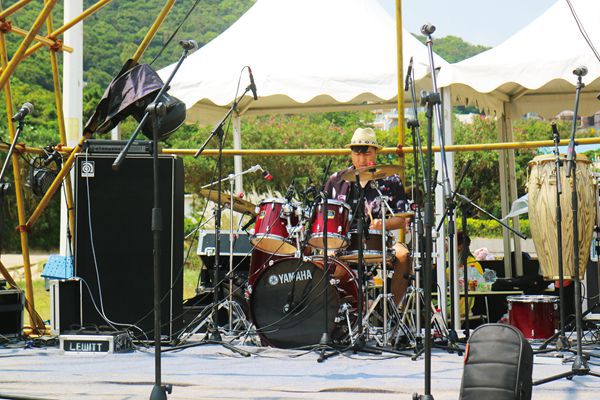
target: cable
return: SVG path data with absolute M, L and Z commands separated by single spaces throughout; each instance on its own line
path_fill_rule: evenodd
M 570 0 L 565 0 L 571 12 L 580 32 L 597 59 L 600 61 L 600 55 L 593 44 L 577 14 Z
M 200 0 L 196 0 L 196 2 L 192 5 L 183 18 L 179 24 L 178 24 L 173 32 L 165 43 L 161 48 L 158 53 L 149 64 L 150 65 L 151 65 L 161 56 L 163 52 L 166 48 L 169 45 L 181 28 L 183 24 L 187 20 L 198 4 L 199 4 Z

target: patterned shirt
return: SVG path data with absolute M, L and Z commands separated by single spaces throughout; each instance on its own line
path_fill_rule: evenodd
M 354 184 L 341 179 L 342 174 L 354 169 L 354 167 L 349 167 L 330 176 L 325 186 L 325 190 L 329 198 L 347 203 L 351 208 L 354 215 L 356 215 L 356 210 L 359 194 Z M 398 213 L 406 211 L 407 202 L 402 182 L 398 175 L 393 175 L 376 181 L 380 190 L 383 195 L 388 197 L 388 204 L 394 213 Z M 364 189 L 365 205 L 364 215 L 369 215 L 369 209 L 373 218 L 382 219 L 381 204 L 379 194 L 376 189 L 367 184 Z M 386 214 L 389 218 L 389 209 L 386 209 Z

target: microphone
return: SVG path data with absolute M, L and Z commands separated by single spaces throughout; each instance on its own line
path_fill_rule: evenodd
M 250 82 L 249 88 L 252 92 L 254 100 L 258 100 L 257 91 L 256 86 L 250 66 L 248 66 L 248 70 L 249 74 Z
M 48 158 L 43 161 L 43 166 L 46 167 L 51 164 L 51 163 L 56 161 L 57 163 L 60 162 L 61 158 L 60 153 L 56 150 L 54 150 L 48 157 Z
M 198 48 L 198 45 L 196 41 L 192 39 L 188 39 L 186 40 L 181 40 L 180 39 L 179 44 L 184 50 L 189 51 L 193 50 Z
M 433 24 L 429 23 L 425 23 L 421 28 L 421 33 L 424 35 L 428 36 L 434 33 L 436 29 L 436 28 Z
M 410 281 L 412 281 L 416 279 L 416 276 L 412 274 L 408 273 L 410 272 L 405 272 L 403 275 L 404 278 Z
M 268 171 L 264 170 L 263 170 L 262 174 L 261 174 L 263 178 L 264 179 L 268 181 L 272 181 L 273 177 Z
M 553 137 L 554 138 L 556 139 L 560 139 L 560 136 L 558 131 L 556 122 L 554 120 L 551 124 L 552 131 Z
M 580 77 L 585 76 L 588 72 L 588 70 L 586 66 L 579 66 L 573 70 L 573 74 Z
M 34 108 L 33 104 L 27 102 L 22 105 L 20 109 L 11 119 L 13 122 L 16 121 L 22 121 L 26 116 L 32 112 L 33 112 Z
M 413 57 L 411 57 L 409 63 L 406 76 L 405 79 L 404 91 L 408 91 L 409 89 L 409 83 L 412 71 L 413 65 Z

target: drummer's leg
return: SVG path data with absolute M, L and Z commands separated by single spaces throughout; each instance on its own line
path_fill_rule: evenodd
M 409 280 L 404 277 L 405 273 L 410 273 L 410 258 L 408 249 L 404 243 L 396 243 L 393 248 L 395 253 L 395 259 L 392 265 L 394 271 L 391 282 L 391 291 L 394 297 L 394 301 L 396 305 L 400 303 L 409 285 Z

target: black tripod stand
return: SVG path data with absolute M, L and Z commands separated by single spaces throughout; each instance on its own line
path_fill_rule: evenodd
M 150 104 L 146 107 L 144 115 L 131 137 L 113 163 L 112 168 L 117 171 L 125 159 L 130 147 L 145 124 L 150 118 L 153 135 L 152 151 L 153 161 L 153 206 L 151 218 L 151 228 L 153 236 L 153 265 L 154 301 L 154 336 L 155 358 L 155 382 L 150 396 L 150 400 L 158 400 L 167 399 L 167 393 L 171 393 L 173 385 L 161 385 L 161 298 L 160 261 L 160 240 L 162 228 L 162 211 L 160 207 L 158 142 L 160 138 L 159 133 L 159 124 L 162 117 L 166 115 L 166 104 L 160 100 L 168 89 L 170 83 L 190 51 L 195 48 L 193 41 L 182 41 L 183 52 L 169 77 Z
M 560 136 L 555 122 L 552 122 L 552 129 L 554 145 L 555 165 L 556 187 L 556 216 L 557 238 L 557 254 L 559 281 L 559 330 L 556 335 L 545 341 L 534 353 L 536 354 L 548 352 L 556 350 L 559 351 L 567 351 L 574 352 L 570 348 L 570 344 L 565 335 L 565 308 L 564 303 L 565 299 L 564 292 L 564 271 L 562 249 L 563 249 L 562 232 L 562 206 L 561 208 L 562 180 L 560 170 L 563 163 L 560 156 L 559 149 Z M 547 346 L 556 339 L 555 348 L 548 349 Z
M 218 344 L 241 355 L 248 357 L 250 353 L 240 349 L 228 343 L 223 342 L 219 329 L 220 324 L 219 317 L 219 313 L 221 278 L 221 259 L 220 255 L 221 247 L 220 238 L 222 206 L 221 198 L 222 190 L 222 157 L 224 133 L 223 126 L 237 108 L 239 102 L 250 90 L 254 94 L 255 90 L 253 78 L 251 78 L 251 83 L 239 97 L 235 98 L 231 106 L 225 115 L 212 131 L 210 135 L 194 156 L 196 158 L 200 156 L 212 138 L 217 136 L 218 140 L 217 181 L 217 206 L 215 212 L 215 248 L 214 271 L 213 280 L 214 284 L 213 291 L 213 300 L 210 317 L 212 322 L 209 326 L 207 334 L 204 341 L 194 344 L 197 346 L 205 344 Z M 233 277 L 228 278 L 233 280 Z
M 577 77 L 576 93 L 572 129 L 567 153 L 566 178 L 571 177 L 571 204 L 573 216 L 573 247 L 575 306 L 575 317 L 576 337 L 577 341 L 576 348 L 576 354 L 573 360 L 572 366 L 570 371 L 546 378 L 533 382 L 533 385 L 538 385 L 564 378 L 571 379 L 576 376 L 592 375 L 590 376 L 600 377 L 600 373 L 591 371 L 587 360 L 584 356 L 582 350 L 582 320 L 580 276 L 579 255 L 578 207 L 577 187 L 576 178 L 577 173 L 576 166 L 575 133 L 577 126 L 577 118 L 580 94 L 581 90 L 584 86 L 581 78 L 587 74 L 587 68 L 582 66 L 575 69 L 573 72 Z

